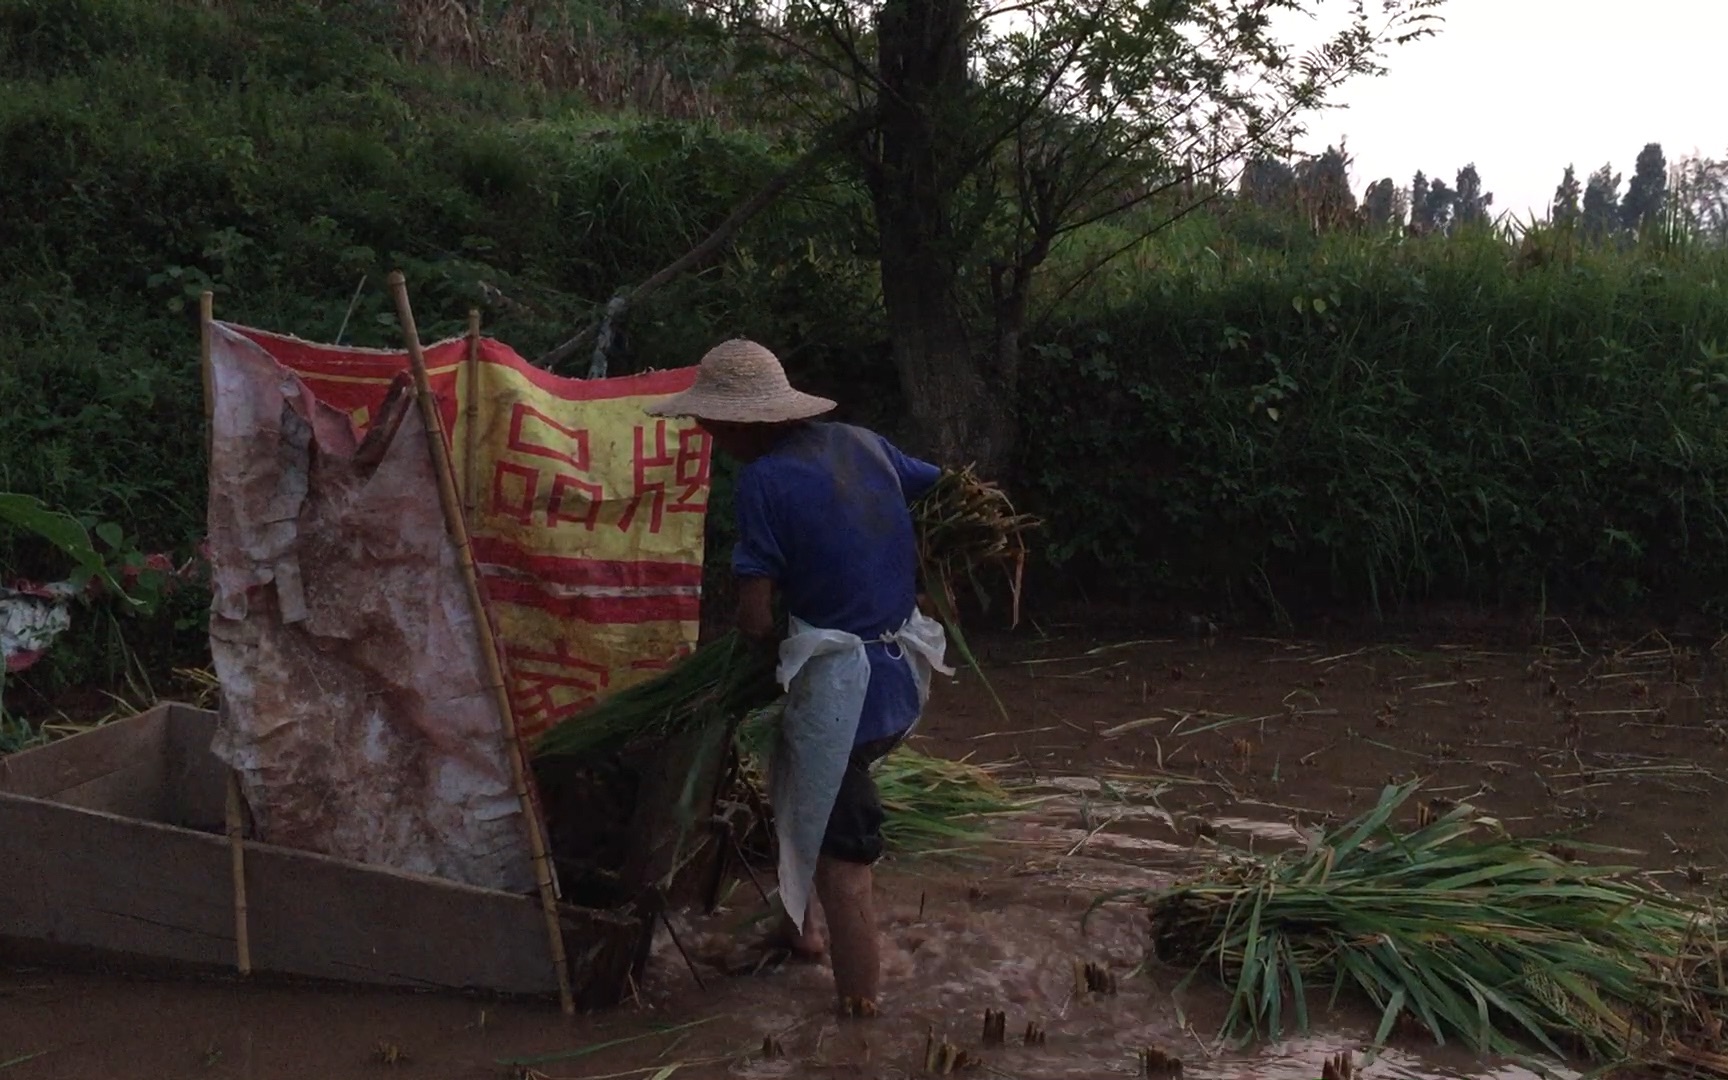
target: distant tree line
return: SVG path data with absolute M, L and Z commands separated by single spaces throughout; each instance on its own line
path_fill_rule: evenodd
M 1416 235 L 1449 234 L 1460 229 L 1493 224 L 1493 193 L 1486 190 L 1474 162 L 1456 171 L 1452 183 L 1418 170 L 1407 188 L 1388 177 L 1370 183 L 1359 203 L 1352 192 L 1349 175 L 1351 160 L 1343 147 L 1329 147 L 1323 153 L 1290 161 L 1262 154 L 1247 161 L 1238 182 L 1237 197 L 1264 210 L 1294 214 L 1317 229 L 1356 227 L 1401 231 Z M 1637 156 L 1632 177 L 1622 193 L 1623 176 L 1609 162 L 1580 182 L 1575 165 L 1567 165 L 1548 209 L 1546 222 L 1598 242 L 1656 235 L 1728 244 L 1728 162 L 1695 154 L 1669 163 L 1659 142 L 1646 144 Z

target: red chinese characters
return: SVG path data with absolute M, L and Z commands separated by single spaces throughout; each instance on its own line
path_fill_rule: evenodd
M 500 459 L 494 464 L 490 502 L 491 513 L 524 526 L 576 524 L 592 532 L 597 527 L 607 499 L 604 485 L 592 467 L 590 431 L 566 426 L 526 404 L 514 403 L 505 447 L 515 459 Z M 633 428 L 629 496 L 613 493 L 613 504 L 623 503 L 615 523 L 621 533 L 644 526 L 649 533 L 661 533 L 667 514 L 704 514 L 710 473 L 710 438 L 696 426 L 678 428 L 664 420 Z
M 551 529 L 565 523 L 578 524 L 591 531 L 597 526 L 605 489 L 591 478 L 590 438 L 587 429 L 566 427 L 529 405 L 519 402 L 513 404 L 506 446 L 510 451 L 554 463 L 540 468 L 501 459 L 495 464 L 491 497 L 491 511 L 525 526 L 534 525 L 536 514 L 541 510 L 540 491 L 545 472 L 552 473 L 544 501 L 544 525 Z
M 519 725 L 524 734 L 533 734 L 545 730 L 584 707 L 610 684 L 610 672 L 605 668 L 575 656 L 565 641 L 559 641 L 555 651 L 547 652 L 515 647 L 508 650 L 508 663 L 514 686 L 514 703 Z
M 660 420 L 653 425 L 651 447 L 648 427 L 639 426 L 634 431 L 633 494 L 618 522 L 619 531 L 630 531 L 645 503 L 648 507 L 648 532 L 657 534 L 661 531 L 666 513 L 703 513 L 706 507 L 706 492 L 710 469 L 710 438 L 695 426 L 676 431 L 675 445 L 669 445 L 668 421 Z

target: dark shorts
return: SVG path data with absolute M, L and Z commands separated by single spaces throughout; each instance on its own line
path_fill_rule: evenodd
M 821 854 L 841 861 L 865 865 L 875 864 L 883 854 L 884 842 L 881 830 L 886 816 L 870 770 L 874 762 L 886 756 L 904 738 L 903 734 L 860 744 L 854 748 L 834 802 L 821 847 Z

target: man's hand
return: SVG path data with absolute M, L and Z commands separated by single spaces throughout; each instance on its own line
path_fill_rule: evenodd
M 773 582 L 765 578 L 741 578 L 738 583 L 739 604 L 737 618 L 737 628 L 744 637 L 757 642 L 771 642 L 774 636 L 773 597 Z

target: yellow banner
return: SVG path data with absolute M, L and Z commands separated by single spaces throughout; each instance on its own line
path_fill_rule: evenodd
M 529 366 L 494 342 L 484 342 L 477 363 L 466 365 L 458 382 L 455 451 L 477 564 L 508 656 L 522 733 L 529 738 L 607 694 L 641 681 L 688 652 L 697 638 L 710 462 L 709 438 L 691 422 L 649 417 L 645 405 L 688 387 L 694 374 L 688 369 L 592 382 L 557 378 Z

